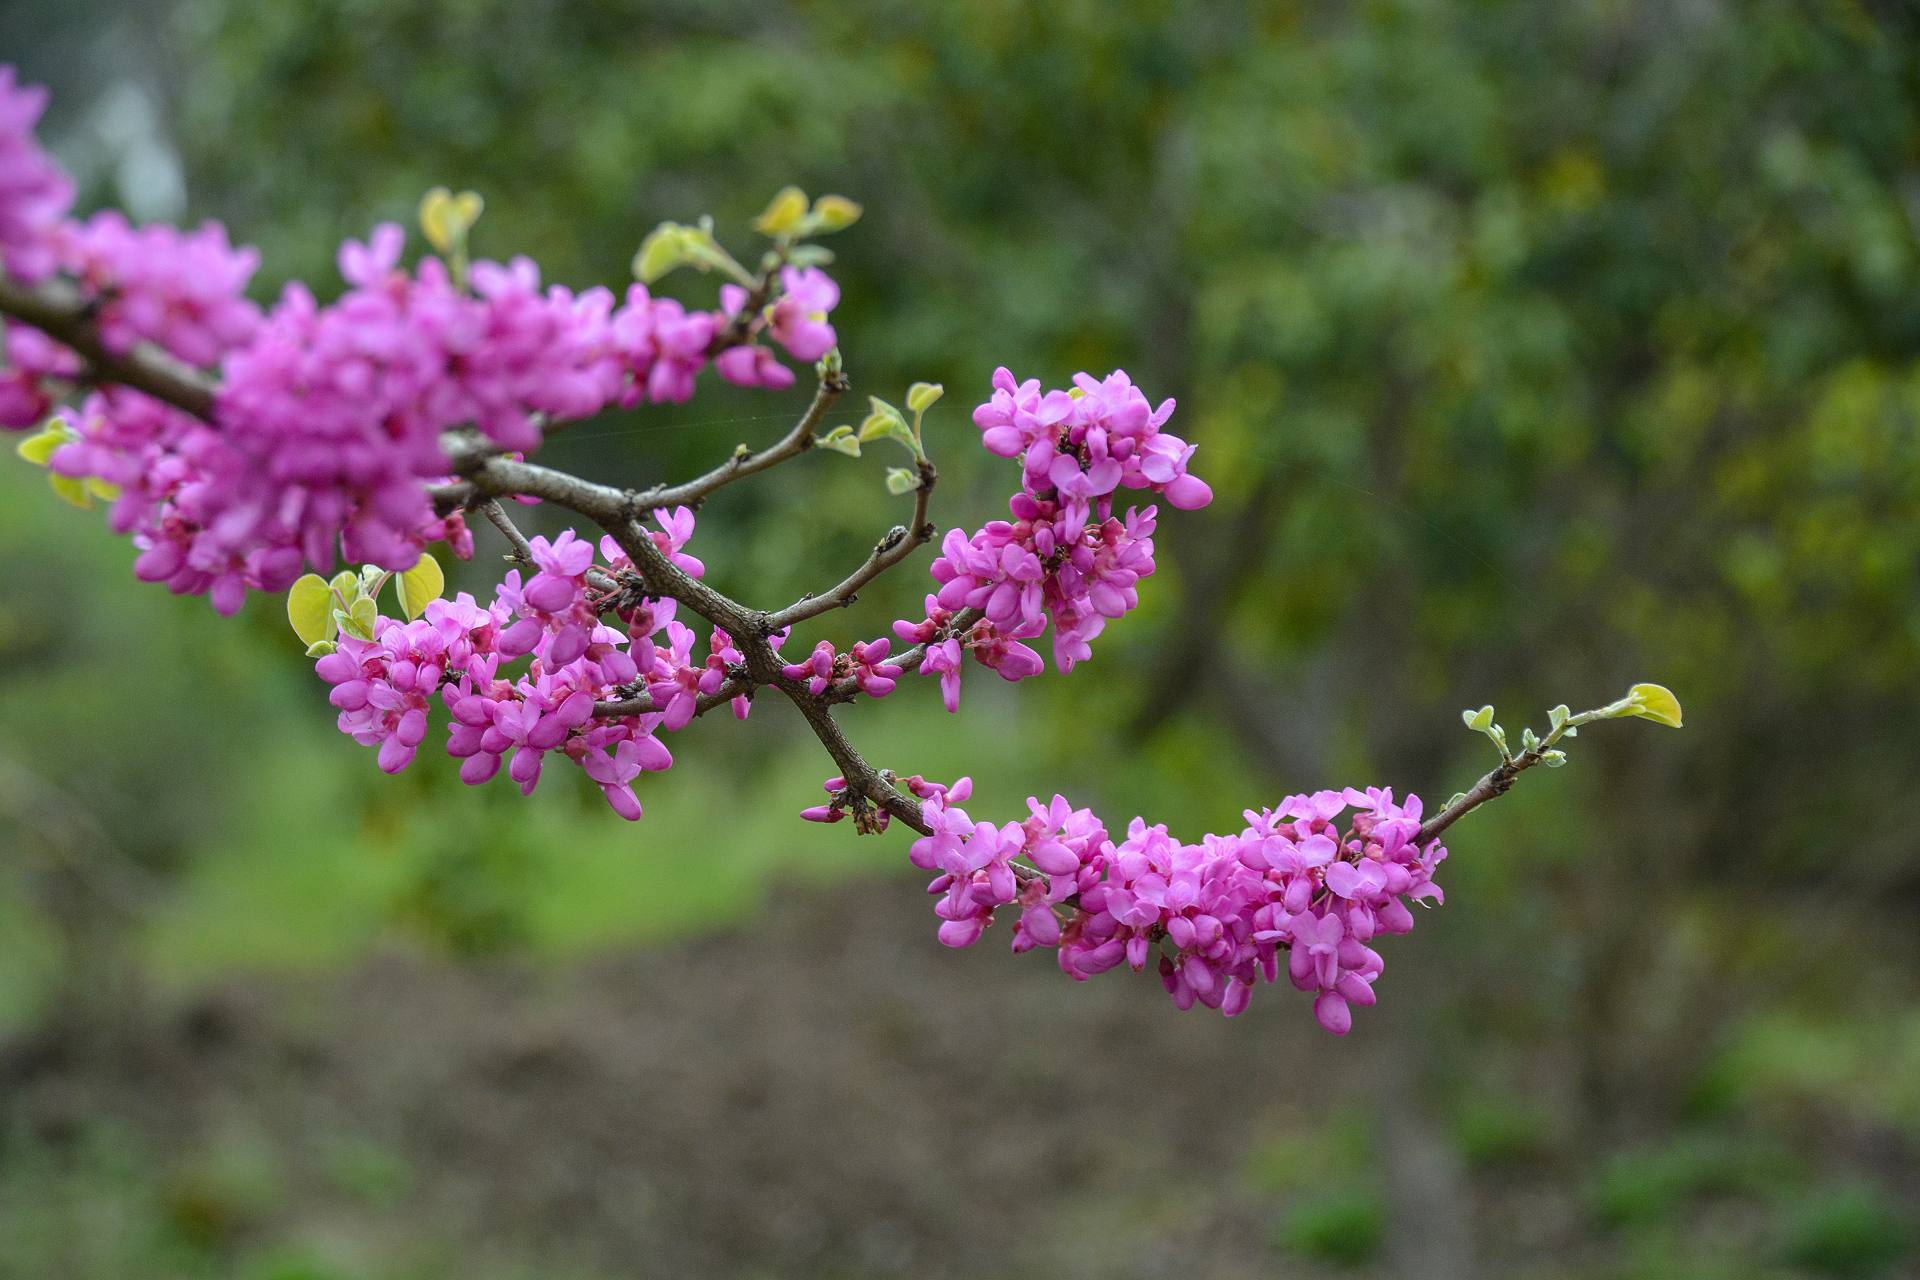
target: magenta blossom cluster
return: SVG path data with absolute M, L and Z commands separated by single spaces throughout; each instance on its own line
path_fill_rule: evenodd
M 1390 789 L 1330 791 L 1286 798 L 1277 808 L 1248 811 L 1243 830 L 1186 844 L 1137 817 L 1117 844 L 1094 815 L 1056 796 L 1048 805 L 1031 798 L 1026 822 L 974 822 L 960 806 L 971 794 L 965 778 L 924 800 L 922 814 L 932 831 L 911 847 L 913 865 L 938 873 L 928 889 L 938 895 L 939 940 L 957 948 L 977 941 L 1000 907 L 1019 905 L 1012 950 L 1053 947 L 1062 971 L 1078 981 L 1123 964 L 1142 972 L 1152 959 L 1174 1003 L 1184 1009 L 1198 1003 L 1235 1017 L 1247 1007 L 1256 984 L 1277 982 L 1283 950 L 1288 980 L 1313 996 L 1317 1021 L 1336 1035 L 1350 1030 L 1352 1005 L 1371 1005 L 1383 961 L 1370 944 L 1378 935 L 1408 932 L 1414 925 L 1409 901 L 1443 899 L 1433 877 L 1447 852 L 1437 839 L 1418 841 L 1422 806 L 1417 796 L 1396 804 Z
M 134 228 L 119 212 L 108 210 L 85 221 L 61 223 L 54 236 L 60 270 L 77 283 L 92 306 L 103 345 L 122 355 L 140 341 L 150 341 L 190 364 L 209 368 L 253 337 L 261 322 L 261 310 L 244 295 L 259 261 L 258 252 L 251 247 L 233 248 L 222 225 L 210 221 L 191 234 L 163 224 Z
M 55 271 L 54 232 L 70 208 L 74 194 L 72 181 L 38 144 L 34 132 L 48 100 L 43 87 L 17 85 L 13 67 L 0 64 L 0 269 L 22 282 L 35 283 L 49 276 Z
M 430 255 L 406 270 L 402 230 L 388 223 L 338 252 L 345 293 L 327 305 L 295 282 L 265 316 L 245 294 L 259 255 L 233 246 L 217 222 L 190 233 L 165 226 L 134 227 L 116 212 L 70 220 L 71 185 L 32 137 L 46 94 L 15 86 L 12 69 L 0 67 L 0 268 L 25 283 L 63 274 L 89 303 L 104 346 L 120 355 L 143 341 L 223 376 L 210 425 L 127 389 L 85 398 L 70 424 L 80 436 L 55 454 L 55 471 L 119 495 L 112 522 L 140 548 L 137 575 L 181 593 L 210 593 L 221 612 L 238 609 L 248 590 L 283 591 L 306 565 L 327 574 L 339 558 L 398 570 L 412 566 L 426 542 L 450 533 L 460 548 L 464 530 L 433 515 L 427 488 L 451 471 L 444 433 L 469 426 L 503 452 L 537 449 L 547 428 L 594 415 L 612 405 L 686 400 L 708 364 L 733 383 L 784 388 L 795 380 L 761 339 L 809 362 L 833 346 L 837 286 L 817 268 L 785 269 L 770 284 L 756 314 L 745 314 L 746 291 L 730 286 L 718 311 L 692 310 L 634 285 L 621 302 L 608 290 L 542 286 L 537 266 L 525 258 L 458 269 Z M 75 354 L 23 324 L 9 323 L 0 368 L 0 426 L 30 427 L 53 411 L 83 371 Z
M 861 811 L 856 809 L 857 804 L 863 805 L 868 830 L 875 834 L 886 831 L 891 822 L 891 813 L 883 807 L 862 804 L 849 790 L 844 776 L 827 778 L 822 784 L 829 798 L 828 804 L 804 808 L 799 815 L 805 820 L 822 823 L 837 823 Z M 955 788 L 929 781 L 918 774 L 896 779 L 894 785 L 924 801 L 932 801 L 950 794 Z M 964 779 L 954 787 L 963 788 L 960 800 L 970 793 L 971 781 Z
M 459 775 L 472 786 L 487 782 L 504 769 L 525 795 L 535 790 L 547 755 L 557 752 L 581 768 L 623 818 L 639 819 L 642 809 L 631 785 L 640 773 L 668 769 L 673 758 L 656 733 L 681 728 L 692 719 L 697 696 L 717 690 L 741 656 L 726 632 L 714 629 L 704 657 L 695 656 L 695 633 L 675 619 L 674 601 L 643 599 L 635 604 L 619 585 L 626 557 L 613 555 L 596 565 L 593 546 L 568 533 L 529 540 L 535 571 L 527 579 L 510 570 L 485 608 L 467 594 L 433 602 L 413 622 L 380 617 L 371 641 L 343 634 L 334 653 L 318 658 L 315 671 L 329 684 L 341 731 L 378 751 L 379 768 L 393 774 L 409 766 L 427 735 L 435 701 L 449 712 L 447 751 L 462 762 Z M 693 515 L 684 509 L 655 512 L 656 534 L 689 572 L 699 573 L 698 562 L 678 550 L 692 531 Z M 601 711 L 601 705 L 622 703 L 638 688 L 648 695 L 645 710 Z M 741 697 L 733 709 L 743 719 L 751 705 Z M 523 657 L 527 666 L 516 674 L 505 668 Z
M 818 359 L 836 344 L 836 334 L 827 317 L 839 302 L 839 287 L 820 269 L 787 267 L 780 272 L 781 295 L 752 321 L 796 360 L 808 363 Z M 783 389 L 794 385 L 794 373 L 778 361 L 766 346 L 745 342 L 722 351 L 715 359 L 716 370 L 723 379 L 740 386 Z M 735 321 L 749 300 L 746 289 L 729 283 L 720 289 L 723 315 Z
M 1022 459 L 1022 490 L 1009 501 L 1011 520 L 995 520 L 971 535 L 950 529 L 930 570 L 939 588 L 926 599 L 926 617 L 894 624 L 900 638 L 927 646 L 921 671 L 940 678 L 946 707 L 956 711 L 964 653 L 1012 682 L 1041 673 L 1044 661 L 1027 643 L 1051 627 L 1054 661 L 1063 673 L 1091 655 L 1091 644 L 1107 624 L 1138 605 L 1137 583 L 1154 572 L 1155 507 L 1113 512 L 1119 490 L 1146 490 L 1185 510 L 1205 506 L 1213 495 L 1206 484 L 1186 469 L 1195 447 L 1161 430 L 1175 408 L 1171 398 L 1154 409 L 1124 372 L 1116 371 L 1103 381 L 1078 373 L 1074 391 L 1041 392 L 1037 379 L 1019 383 L 1002 367 L 994 374 L 992 398 L 973 414 L 990 452 Z M 962 628 L 955 617 L 967 609 L 983 616 Z
M 32 327 L 12 322 L 0 322 L 0 427 L 20 429 L 30 427 L 44 420 L 54 407 L 57 389 L 79 377 L 83 367 L 78 355 Z
M 884 637 L 873 641 L 856 642 L 846 654 L 838 653 L 831 641 L 821 640 L 803 662 L 785 665 L 782 672 L 789 680 L 804 681 L 810 693 L 818 696 L 838 681 L 850 679 L 861 693 L 874 698 L 883 697 L 894 690 L 902 668 L 887 662 L 892 642 Z

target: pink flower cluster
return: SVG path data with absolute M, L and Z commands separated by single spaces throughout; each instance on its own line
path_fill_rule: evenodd
M 847 654 L 837 653 L 831 641 L 822 640 L 802 663 L 785 665 L 782 673 L 789 679 L 805 682 L 810 693 L 820 695 L 839 680 L 851 678 L 860 692 L 875 698 L 883 697 L 894 689 L 902 671 L 900 667 L 887 663 L 891 643 L 886 637 L 871 641 L 855 643 Z
M 260 309 L 244 295 L 259 260 L 256 249 L 231 247 L 224 227 L 211 221 L 190 234 L 162 224 L 133 228 L 118 211 L 102 211 L 86 221 L 61 223 L 54 236 L 59 267 L 93 304 L 103 346 L 123 354 L 140 341 L 152 342 L 189 364 L 210 368 L 253 336 L 261 321 Z
M 46 418 L 54 406 L 58 387 L 77 378 L 83 369 L 78 355 L 34 328 L 14 322 L 0 321 L 0 427 L 20 429 L 34 426 Z
M 938 895 L 939 940 L 956 948 L 976 942 L 1000 906 L 1019 905 L 1012 950 L 1055 947 L 1062 972 L 1079 981 L 1123 963 L 1140 972 L 1158 952 L 1157 970 L 1174 1003 L 1184 1010 L 1198 1003 L 1235 1017 L 1247 1007 L 1256 984 L 1277 982 L 1283 949 L 1290 983 L 1314 995 L 1315 1016 L 1326 1030 L 1343 1035 L 1351 1028 L 1351 1005 L 1371 1005 L 1383 961 L 1369 943 L 1381 934 L 1405 933 L 1414 926 L 1408 901 L 1443 899 L 1433 877 L 1447 852 L 1437 839 L 1418 842 L 1422 807 L 1418 796 L 1396 804 L 1390 789 L 1330 791 L 1286 798 L 1277 808 L 1247 812 L 1245 829 L 1187 845 L 1136 817 L 1117 844 L 1094 815 L 1056 796 L 1049 805 L 1031 798 L 1029 819 L 1016 823 L 975 822 L 959 806 L 972 789 L 964 778 L 949 788 L 934 788 L 921 810 L 932 831 L 911 845 L 913 865 L 938 873 L 928 890 Z
M 1000 457 L 1021 457 L 1026 491 L 1038 494 L 1051 488 L 1064 498 L 1100 498 L 1120 489 L 1148 489 L 1164 496 L 1176 509 L 1191 510 L 1206 506 L 1213 496 L 1209 487 L 1186 469 L 1196 447 L 1160 430 L 1176 406 L 1170 397 L 1154 409 L 1124 372 L 1116 371 L 1102 382 L 1083 372 L 1074 376 L 1075 391 L 1041 391 L 1037 378 L 1019 384 L 1004 366 L 993 374 L 994 395 L 973 412 L 986 449 Z
M 35 140 L 34 131 L 47 103 L 47 93 L 43 87 L 17 85 L 13 67 L 0 64 L 0 269 L 22 282 L 35 283 L 54 272 L 53 232 L 70 208 L 74 194 L 72 182 Z
M 1052 621 L 1054 662 L 1064 673 L 1091 655 L 1091 643 L 1108 623 L 1138 606 L 1137 582 L 1153 573 L 1154 507 L 1130 508 L 1120 517 L 1112 509 L 1119 489 L 1147 489 L 1185 510 L 1207 505 L 1210 488 L 1186 469 L 1195 447 L 1161 430 L 1175 407 L 1171 398 L 1154 409 L 1123 371 L 1100 381 L 1077 373 L 1074 391 L 1041 392 L 1037 379 L 1018 384 L 1004 366 L 995 372 L 993 396 L 973 414 L 991 453 L 1022 458 L 1023 489 L 1009 501 L 1011 520 L 993 521 L 971 536 L 951 529 L 930 569 L 939 589 L 927 598 L 925 619 L 895 622 L 897 636 L 928 647 L 921 671 L 940 677 L 946 707 L 957 710 L 964 651 L 1011 682 L 1041 673 L 1043 661 L 1024 641 L 1040 636 Z M 967 609 L 984 615 L 969 628 L 957 630 L 954 616 Z
M 804 808 L 799 815 L 805 820 L 829 824 L 841 821 L 856 812 L 856 798 L 849 790 L 844 777 L 836 776 L 824 780 L 823 787 L 829 795 L 829 804 Z M 960 796 L 963 800 L 972 783 L 965 779 L 953 787 L 931 782 L 916 774 L 895 780 L 894 784 L 924 801 L 932 801 L 947 795 L 957 788 L 965 788 Z M 864 810 L 869 826 L 865 829 L 874 834 L 884 832 L 890 824 L 892 814 L 883 807 L 868 805 Z
M 806 363 L 817 360 L 836 344 L 836 334 L 827 317 L 839 302 L 839 287 L 820 269 L 785 267 L 780 274 L 781 294 L 753 323 L 755 331 L 762 329 L 795 359 Z M 723 379 L 741 386 L 785 389 L 796 381 L 793 372 L 780 364 L 768 347 L 745 342 L 721 353 L 716 359 L 716 370 Z M 736 318 L 749 300 L 746 289 L 730 283 L 720 289 L 723 314 L 729 320 Z
M 239 607 L 248 589 L 282 591 L 305 565 L 329 573 L 338 558 L 403 570 L 448 526 L 432 514 L 426 488 L 450 471 L 442 433 L 470 424 L 504 451 L 537 449 L 547 425 L 586 418 L 614 404 L 686 400 L 709 362 L 729 381 L 781 388 L 795 379 L 758 340 L 764 334 L 799 359 L 814 360 L 832 345 L 837 286 L 814 267 L 782 271 L 757 315 L 743 316 L 746 292 L 730 286 L 720 311 L 693 311 L 635 285 L 619 306 L 610 290 L 545 287 L 532 261 L 475 262 L 464 280 L 436 257 L 402 269 L 403 232 L 389 223 L 338 253 L 347 292 L 328 306 L 294 283 L 265 317 L 244 293 L 259 258 L 253 249 L 232 247 L 218 223 L 188 234 L 167 226 L 133 227 L 116 212 L 68 221 L 71 185 L 32 137 L 46 94 L 15 86 L 12 69 L 0 67 L 0 268 L 29 283 L 63 272 L 93 305 L 104 345 L 118 353 L 148 341 L 191 365 L 223 369 L 212 429 L 130 390 L 87 398 L 74 425 L 82 438 L 57 454 L 59 473 L 120 488 L 113 523 L 140 547 L 139 575 L 184 593 L 210 592 L 223 613 Z M 51 411 L 82 369 L 76 355 L 36 331 L 10 323 L 0 373 L 0 426 L 30 427 Z
M 336 652 L 318 659 L 315 671 L 330 684 L 341 731 L 379 752 L 379 767 L 390 774 L 408 767 L 428 732 L 432 703 L 439 700 L 450 714 L 447 751 L 461 761 L 460 777 L 472 786 L 491 780 L 503 767 L 525 795 L 536 789 L 546 755 L 557 752 L 581 768 L 623 818 L 638 819 L 643 811 L 631 785 L 640 773 L 668 769 L 673 759 L 656 732 L 680 728 L 692 719 L 697 694 L 716 691 L 740 656 L 725 631 L 713 631 L 705 659 L 695 659 L 693 631 L 674 620 L 674 602 L 649 599 L 634 605 L 616 588 L 600 592 L 593 583 L 613 581 L 627 562 L 615 554 L 596 567 L 592 547 L 568 532 L 553 540 L 529 540 L 537 571 L 523 583 L 518 569 L 509 572 L 486 608 L 465 594 L 430 603 L 422 617 L 410 622 L 380 617 L 373 641 L 342 635 Z M 692 514 L 684 510 L 654 513 L 668 542 L 692 534 Z M 598 714 L 595 704 L 619 702 L 643 686 L 652 707 L 632 714 Z M 501 669 L 522 656 L 530 661 L 517 677 Z M 609 612 L 624 625 L 618 629 L 600 620 Z M 749 704 L 742 697 L 734 712 L 744 718 Z

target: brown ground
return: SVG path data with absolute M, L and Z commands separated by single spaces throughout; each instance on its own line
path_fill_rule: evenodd
M 1272 1244 L 1278 1201 L 1247 1177 L 1250 1150 L 1277 1131 L 1310 1126 L 1322 1096 L 1380 1091 L 1419 1051 L 1391 1041 L 1391 1001 L 1345 1042 L 1321 1035 L 1295 992 L 1273 992 L 1238 1022 L 1171 1009 L 1152 980 L 1119 973 L 1076 987 L 1039 956 L 1009 959 L 998 942 L 958 955 L 931 943 L 932 917 L 910 886 L 897 881 L 788 894 L 763 918 L 737 932 L 552 974 L 390 955 L 337 982 L 236 984 L 160 1016 L 111 1049 L 18 1044 L 0 1064 L 0 1113 L 11 1117 L 12 1157 L 58 1150 L 107 1124 L 161 1169 L 169 1214 L 203 1236 L 215 1260 L 287 1241 L 362 1263 L 370 1275 L 1091 1277 L 1314 1275 Z M 1477 1274 L 1459 1164 L 1416 1116 L 1389 1114 L 1394 1229 L 1380 1274 Z M 1522 1197 L 1495 1210 L 1503 1252 L 1556 1256 L 1579 1230 L 1559 1198 Z

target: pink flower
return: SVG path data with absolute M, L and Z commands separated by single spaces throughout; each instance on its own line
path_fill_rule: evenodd
M 922 808 L 930 832 L 909 850 L 914 865 L 940 873 L 928 888 L 939 897 L 940 939 L 948 945 L 967 945 L 983 934 L 999 906 L 1018 904 L 1013 950 L 1055 947 L 1062 972 L 1079 981 L 1123 964 L 1142 971 L 1158 948 L 1160 980 L 1178 1008 L 1201 1004 L 1235 1017 L 1249 1006 L 1256 987 L 1277 981 L 1282 950 L 1291 984 L 1314 995 L 1315 1018 L 1331 1033 L 1346 1034 L 1354 1006 L 1373 1005 L 1382 958 L 1366 944 L 1376 920 L 1390 916 L 1446 853 L 1436 840 L 1418 845 L 1419 800 L 1395 806 L 1390 792 L 1370 788 L 1288 797 L 1278 809 L 1248 810 L 1245 828 L 1185 845 L 1160 826 L 1135 818 L 1117 844 L 1092 813 L 1056 796 L 1046 805 L 1031 797 L 1026 822 L 1002 827 L 972 820 L 947 794 L 934 791 Z M 1010 863 L 1022 856 L 1033 866 L 1023 885 Z
M 726 381 L 735 385 L 779 390 L 793 386 L 796 380 L 793 372 L 779 362 L 772 351 L 756 344 L 741 344 L 721 352 L 714 360 L 715 371 Z
M 1205 506 L 1211 491 L 1186 470 L 1194 448 L 1160 429 L 1174 411 L 1171 399 L 1153 409 L 1122 371 L 1102 381 L 1076 374 L 1076 393 L 1042 391 L 1037 381 L 1019 382 L 1003 367 L 994 373 L 992 396 L 973 413 L 989 452 L 1022 459 L 1022 490 L 1008 503 L 1012 520 L 991 521 L 972 536 L 950 529 L 930 570 L 938 587 L 924 622 L 896 621 L 895 634 L 926 644 L 958 639 L 981 662 L 1013 681 L 1041 672 L 1041 657 L 1024 643 L 1052 626 L 1054 663 L 1064 672 L 1091 656 L 1091 645 L 1108 623 L 1138 607 L 1138 582 L 1154 573 L 1155 508 L 1133 508 L 1116 517 L 1113 499 L 1122 488 L 1143 488 L 1164 494 L 1175 507 Z M 948 648 L 936 660 L 931 650 L 921 670 L 941 676 L 950 710 L 957 700 L 958 656 Z M 955 636 L 945 618 L 965 609 L 979 610 L 985 618 L 964 637 Z
M 52 274 L 56 266 L 51 235 L 72 204 L 74 186 L 57 164 L 39 147 L 33 133 L 47 103 L 47 93 L 43 87 L 17 85 L 13 66 L 0 64 L 0 269 L 22 282 L 35 283 Z
M 789 266 L 781 270 L 782 295 L 772 306 L 768 326 L 769 333 L 794 359 L 804 362 L 817 360 L 836 344 L 836 334 L 827 317 L 839 302 L 839 287 L 824 272 L 815 267 L 797 268 Z

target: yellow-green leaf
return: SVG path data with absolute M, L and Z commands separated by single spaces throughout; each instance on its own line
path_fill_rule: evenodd
M 337 598 L 338 603 L 343 607 L 348 606 L 362 594 L 359 575 L 351 570 L 342 570 L 330 580 L 329 586 Z
M 289 622 L 299 639 L 310 647 L 332 639 L 336 632 L 333 616 L 333 593 L 328 583 L 317 575 L 309 573 L 299 578 L 289 590 L 287 604 Z
M 860 457 L 860 441 L 856 439 L 850 426 L 841 425 L 834 428 L 825 434 L 816 437 L 815 444 L 821 447 L 839 452 L 851 457 Z
M 51 472 L 48 476 L 49 484 L 57 495 L 70 504 L 82 509 L 91 509 L 92 501 L 87 486 L 84 480 L 57 474 Z
M 419 220 L 423 231 L 430 243 L 443 254 L 464 246 L 468 233 L 484 209 L 484 201 L 477 192 L 464 191 L 456 195 L 444 187 L 435 187 L 423 196 L 419 211 Z
M 863 443 L 883 438 L 896 438 L 911 447 L 912 433 L 901 419 L 891 414 L 875 413 L 869 415 L 863 422 L 859 431 L 859 438 Z
M 354 601 L 350 610 L 335 609 L 333 613 L 334 620 L 341 631 L 364 640 L 373 640 L 378 608 L 370 597 L 360 597 Z
M 821 197 L 814 203 L 810 220 L 815 230 L 824 233 L 837 232 L 850 226 L 859 219 L 863 211 L 862 206 L 846 197 L 829 194 Z
M 422 615 L 428 604 L 441 596 L 445 586 L 444 572 L 432 555 L 423 553 L 418 563 L 412 568 L 398 574 L 398 590 L 402 606 L 409 621 Z
M 1682 727 L 1682 709 L 1675 695 L 1664 686 L 1650 683 L 1637 683 L 1628 692 L 1629 713 L 1674 728 Z
M 907 395 L 907 405 L 914 413 L 922 413 L 940 399 L 944 389 L 942 385 L 923 382 L 916 382 L 911 386 Z
M 665 221 L 647 236 L 635 256 L 632 266 L 634 276 L 643 283 L 651 284 L 685 263 L 687 254 L 685 228 L 677 224 Z
M 794 186 L 788 186 L 779 191 L 763 212 L 752 224 L 755 230 L 769 236 L 788 235 L 797 230 L 808 211 L 808 200 L 804 192 Z
M 916 473 L 902 468 L 889 468 L 886 475 L 886 488 L 890 494 L 903 495 L 919 488 L 920 480 Z
M 46 466 L 53 453 L 63 444 L 73 437 L 64 428 L 64 424 L 56 419 L 39 432 L 20 441 L 16 448 L 17 455 L 35 465 Z

